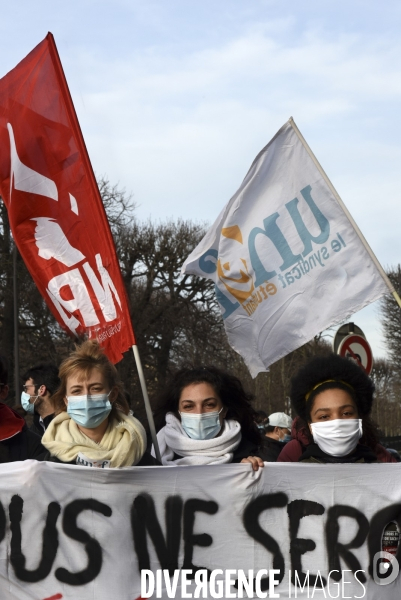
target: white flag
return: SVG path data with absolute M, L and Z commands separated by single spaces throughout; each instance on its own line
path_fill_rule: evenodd
M 256 158 L 240 187 L 200 243 L 184 263 L 183 272 L 214 280 L 229 343 L 244 359 L 253 377 L 273 363 L 310 340 L 321 331 L 339 322 L 390 291 L 388 280 L 369 247 L 363 239 L 330 182 L 296 127 L 291 118 Z

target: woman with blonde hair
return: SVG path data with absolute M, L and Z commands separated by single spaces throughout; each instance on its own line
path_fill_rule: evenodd
M 59 374 L 61 385 L 52 397 L 56 408 L 56 415 L 43 436 L 42 443 L 48 451 L 43 460 L 94 467 L 107 468 L 158 465 L 158 461 L 146 452 L 146 433 L 141 423 L 135 418 L 129 415 L 129 409 L 116 368 L 106 356 L 97 341 L 88 340 L 84 342 L 61 364 Z

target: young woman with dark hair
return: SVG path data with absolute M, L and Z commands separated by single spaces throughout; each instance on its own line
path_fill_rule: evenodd
M 364 370 L 352 360 L 333 354 L 328 356 L 314 358 L 301 369 L 291 382 L 291 398 L 292 406 L 298 417 L 294 422 L 292 430 L 292 440 L 287 444 L 278 457 L 278 462 L 352 463 L 359 462 L 397 462 L 379 443 L 376 428 L 370 420 L 370 414 L 373 402 L 374 384 Z
M 255 413 L 250 403 L 251 398 L 245 391 L 239 379 L 213 366 L 197 367 L 189 367 L 179 370 L 167 385 L 159 400 L 156 415 L 156 421 L 159 427 L 158 438 L 163 465 L 191 465 L 222 464 L 234 462 L 250 462 L 255 471 L 264 463 L 257 455 L 261 442 L 261 436 L 254 421 Z

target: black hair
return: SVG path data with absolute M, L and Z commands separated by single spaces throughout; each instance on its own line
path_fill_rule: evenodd
M 259 445 L 261 441 L 261 436 L 255 423 L 256 413 L 251 404 L 252 396 L 246 393 L 239 379 L 213 366 L 196 367 L 188 366 L 178 371 L 166 385 L 164 390 L 158 399 L 155 419 L 159 430 L 165 425 L 165 417 L 168 412 L 177 413 L 182 390 L 189 385 L 201 383 L 207 383 L 212 386 L 227 410 L 226 418 L 235 420 L 240 423 L 243 437 Z
M 341 389 L 348 393 L 356 405 L 359 416 L 362 420 L 363 434 L 361 441 L 374 449 L 378 441 L 377 427 L 371 422 L 369 416 L 372 406 L 375 387 L 373 382 L 363 369 L 352 360 L 333 354 L 315 357 L 302 367 L 292 379 L 290 393 L 292 407 L 299 416 L 296 423 L 296 429 L 305 431 L 312 441 L 307 424 L 311 422 L 311 412 L 313 408 L 314 401 L 318 394 L 328 389 Z
M 268 420 L 268 416 L 266 412 L 262 410 L 259 410 L 255 412 L 255 422 L 258 424 L 260 424 Z
M 28 379 L 32 379 L 35 385 L 35 393 L 41 385 L 45 385 L 50 394 L 54 394 L 60 385 L 60 380 L 58 374 L 58 369 L 55 364 L 49 363 L 44 363 L 35 366 L 29 369 L 24 373 L 23 378 L 24 384 Z
M 0 384 L 7 385 L 8 385 L 8 364 L 6 359 L 4 356 L 0 354 Z
M 375 388 L 373 382 L 362 368 L 353 361 L 333 354 L 324 357 L 320 356 L 314 358 L 301 368 L 291 381 L 291 389 L 290 393 L 292 406 L 298 415 L 303 419 L 310 422 L 310 416 L 314 400 L 318 394 L 327 389 L 341 389 L 345 391 L 351 396 L 357 407 L 360 418 L 369 415 L 372 407 L 374 390 Z

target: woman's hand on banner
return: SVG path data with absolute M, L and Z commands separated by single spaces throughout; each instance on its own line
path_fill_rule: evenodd
M 254 471 L 258 471 L 259 467 L 264 467 L 264 463 L 262 459 L 258 457 L 254 456 L 250 456 L 241 460 L 241 463 L 248 463 L 252 464 L 252 467 Z

